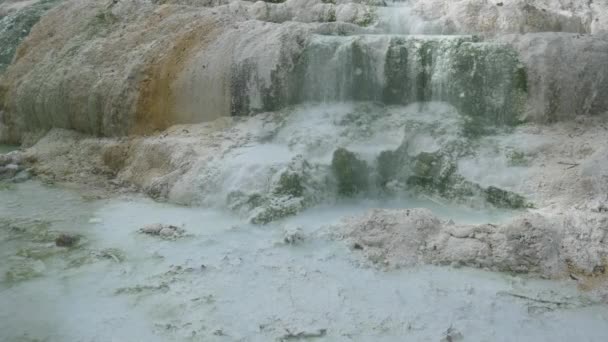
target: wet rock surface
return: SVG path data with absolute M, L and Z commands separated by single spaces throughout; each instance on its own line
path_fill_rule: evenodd
M 25 162 L 21 152 L 17 151 L 13 151 L 5 154 L 0 154 L 0 182 L 11 183 L 20 183 L 29 180 L 32 176 L 31 169 L 25 167 Z
M 4 141 L 21 142 L 49 128 L 66 128 L 93 135 L 110 136 L 150 133 L 178 124 L 191 124 L 228 116 L 242 116 L 280 109 L 307 101 L 376 101 L 388 104 L 406 104 L 423 101 L 447 101 L 459 109 L 462 115 L 474 120 L 470 128 L 474 133 L 481 127 L 475 123 L 515 125 L 523 119 L 542 123 L 572 119 L 577 115 L 597 115 L 607 110 L 606 63 L 601 57 L 606 53 L 606 5 L 576 1 L 566 4 L 561 1 L 511 1 L 502 6 L 477 0 L 467 0 L 443 6 L 441 1 L 412 1 L 405 5 L 382 8 L 381 4 L 352 2 L 324 3 L 320 0 L 273 3 L 239 1 L 214 3 L 208 7 L 196 2 L 173 1 L 168 3 L 119 1 L 109 6 L 103 1 L 35 1 L 14 14 L 45 4 L 59 4 L 59 9 L 48 11 L 24 41 L 12 65 L 5 74 L 0 93 Z M 402 15 L 402 21 L 420 23 L 419 27 L 392 32 L 385 22 L 392 12 Z M 36 81 L 42 77 L 53 80 L 42 85 Z M 574 87 L 578 79 L 585 79 L 583 87 Z M 219 80 L 227 87 L 210 87 Z M 152 21 L 152 29 L 138 30 Z M 89 55 L 89 51 L 102 51 L 106 54 Z M 49 58 L 48 51 L 63 51 Z M 134 51 L 127 56 L 117 51 Z M 163 12 L 162 21 L 155 15 Z M 146 45 L 151 40 L 159 44 Z

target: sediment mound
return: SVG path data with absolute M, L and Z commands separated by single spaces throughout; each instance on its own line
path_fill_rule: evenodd
M 597 278 L 605 276 L 608 257 L 607 230 L 608 218 L 605 214 L 575 211 L 558 214 L 537 213 L 533 212 L 524 214 L 504 224 L 460 225 L 439 220 L 427 209 L 378 210 L 346 221 L 337 229 L 344 232 L 344 236 L 355 250 L 361 250 L 368 259 L 381 266 L 394 267 L 412 266 L 425 263 L 469 266 L 516 273 L 530 273 L 552 278 L 565 276 Z

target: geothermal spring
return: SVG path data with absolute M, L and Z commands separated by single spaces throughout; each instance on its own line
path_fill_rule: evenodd
M 0 0 L 0 341 L 506 341 L 608 341 L 608 2 L 601 0 L 360 0 Z

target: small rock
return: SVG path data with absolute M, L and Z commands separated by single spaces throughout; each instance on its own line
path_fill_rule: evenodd
M 159 235 L 163 237 L 170 237 L 175 235 L 176 231 L 175 229 L 169 227 L 165 227 L 160 230 Z
M 606 270 L 605 266 L 601 265 L 596 265 L 595 267 L 594 265 L 593 272 L 595 274 L 605 274 Z
M 21 171 L 20 171 L 10 180 L 14 183 L 21 183 L 26 181 L 32 178 L 32 174 L 27 170 L 23 170 Z
M 5 166 L 0 166 L 0 179 L 4 178 L 5 179 L 14 177 L 17 173 L 21 170 L 19 166 L 15 164 L 9 164 Z
M 5 169 L 10 170 L 12 170 L 16 172 L 20 170 L 22 168 L 19 165 L 15 164 L 9 164 L 5 166 Z
M 141 233 L 152 235 L 159 235 L 161 230 L 163 229 L 163 225 L 161 224 L 152 224 L 143 227 L 138 231 Z
M 179 237 L 183 235 L 185 231 L 179 227 L 171 225 L 156 224 L 153 224 L 142 227 L 138 232 L 149 235 L 158 236 L 164 239 L 171 239 Z
M 459 331 L 452 327 L 449 327 L 444 334 L 444 336 L 441 340 L 441 342 L 450 342 L 459 341 L 463 339 L 463 334 L 459 332 Z
M 302 242 L 306 239 L 300 227 L 297 227 L 293 228 L 289 227 L 284 229 L 284 235 L 283 242 L 286 244 L 294 245 Z
M 21 164 L 22 162 L 22 158 L 20 153 L 16 151 L 15 151 L 2 155 L 0 155 L 0 166 L 3 166 L 11 164 Z
M 71 235 L 69 234 L 63 233 L 56 238 L 55 241 L 56 246 L 61 247 L 72 247 L 79 241 L 79 237 L 75 235 Z

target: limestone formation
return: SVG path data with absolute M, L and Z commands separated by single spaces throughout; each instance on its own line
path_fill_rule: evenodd
M 540 213 L 528 213 L 500 225 L 487 224 L 481 225 L 457 225 L 439 220 L 427 209 L 402 209 L 400 210 L 373 210 L 362 216 L 345 221 L 338 229 L 342 231 L 349 244 L 364 252 L 365 256 L 378 265 L 391 268 L 417 265 L 424 263 L 462 265 L 485 268 L 499 271 L 531 273 L 549 277 L 563 277 L 572 274 L 583 277 L 591 277 L 603 272 L 608 255 L 608 247 L 605 243 L 605 215 L 591 214 L 587 212 L 571 211 L 564 215 Z M 572 225 L 576 221 L 576 228 Z
M 472 132 L 477 132 L 480 125 L 518 123 L 522 120 L 549 122 L 571 119 L 577 115 L 597 115 L 607 111 L 606 59 L 605 4 L 580 1 L 507 1 L 496 3 L 476 0 L 444 1 L 411 1 L 408 6 L 388 7 L 385 13 L 373 3 L 340 1 L 335 4 L 314 0 L 290 0 L 280 3 L 233 1 L 135 1 L 69 0 L 60 2 L 43 15 L 14 53 L 8 50 L 2 63 L 12 62 L 0 81 L 1 141 L 23 142 L 51 128 L 65 128 L 97 136 L 123 136 L 131 134 L 147 134 L 178 124 L 192 124 L 232 115 L 248 115 L 280 109 L 292 104 L 313 101 L 369 100 L 405 104 L 418 101 L 440 100 L 449 102 L 471 118 Z M 479 36 L 384 36 L 386 15 L 393 12 L 417 23 L 430 23 L 442 33 L 475 34 Z M 39 1 L 34 4 L 10 1 L 3 6 L 7 18 L 53 7 L 54 1 Z M 13 46 L 22 38 L 7 31 L 2 37 L 15 38 Z M 424 27 L 420 27 L 398 33 L 425 33 Z
M 416 194 L 432 202 L 520 210 L 520 218 L 502 225 L 450 226 L 425 211 L 374 212 L 352 225 L 348 235 L 373 260 L 391 265 L 412 265 L 423 262 L 477 266 L 554 276 L 571 272 L 590 276 L 603 270 L 605 254 L 602 226 L 607 205 L 607 174 L 605 117 L 608 107 L 608 5 L 598 1 L 535 0 L 481 1 L 412 0 L 408 2 L 293 0 L 280 1 L 198 0 L 117 0 L 11 1 L 0 3 L 0 50 L 0 142 L 22 143 L 24 151 L 0 156 L 0 178 L 17 179 L 27 167 L 41 179 L 85 184 L 95 187 L 140 191 L 159 201 L 228 209 L 256 225 L 278 221 L 316 205 L 364 195 L 390 198 Z M 154 226 L 143 233 L 169 238 L 181 235 L 179 227 Z

